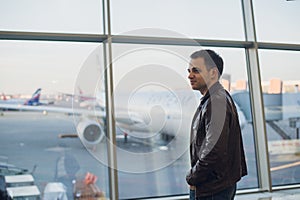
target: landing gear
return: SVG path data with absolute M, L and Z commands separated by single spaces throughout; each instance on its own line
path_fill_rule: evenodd
M 164 141 L 168 142 L 175 138 L 173 135 L 170 135 L 166 133 L 161 133 L 160 136 L 161 134 L 161 139 Z
M 124 133 L 124 142 L 127 143 L 128 139 L 128 134 L 126 133 Z

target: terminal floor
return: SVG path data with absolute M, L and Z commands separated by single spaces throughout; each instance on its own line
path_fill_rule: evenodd
M 300 200 L 300 188 L 296 188 L 298 189 L 292 189 L 278 190 L 271 192 L 259 192 L 243 194 L 238 194 L 236 195 L 234 200 Z M 188 196 L 184 196 L 180 197 L 175 197 L 159 198 L 159 200 L 189 200 Z M 145 200 L 151 200 L 149 199 L 142 199 Z M 153 200 L 153 199 L 154 198 L 150 199 Z
M 249 194 L 237 194 L 235 200 L 300 200 L 300 189 L 289 189 L 287 190 L 281 190 L 270 192 L 257 193 Z

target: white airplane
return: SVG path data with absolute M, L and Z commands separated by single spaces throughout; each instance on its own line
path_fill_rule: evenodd
M 182 90 L 169 92 L 162 91 L 134 93 L 135 94 L 129 93 L 115 94 L 115 111 L 114 116 L 116 121 L 116 125 L 123 131 L 125 136 L 127 135 L 140 138 L 148 138 L 160 133 L 163 139 L 168 139 L 173 138 L 181 134 L 186 135 L 190 130 L 190 124 L 194 113 L 200 100 L 199 92 L 195 92 L 191 90 Z M 106 115 L 105 110 L 104 102 L 99 99 L 100 95 L 94 101 L 101 102 L 91 110 L 80 108 L 72 108 L 48 106 L 32 106 L 24 105 L 0 104 L 0 109 L 12 109 L 34 111 L 65 113 L 72 114 L 77 116 L 80 115 L 80 119 L 77 125 L 77 133 L 78 135 L 85 145 L 91 146 L 100 143 L 105 134 L 104 129 Z M 244 127 L 246 120 L 244 113 L 237 106 L 241 127 Z

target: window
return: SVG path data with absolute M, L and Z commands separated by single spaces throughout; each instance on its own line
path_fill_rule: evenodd
M 119 172 L 119 190 L 120 198 L 131 199 L 145 197 L 177 195 L 186 194 L 188 190 L 185 181 L 186 172 L 190 168 L 189 157 L 189 139 L 191 119 L 199 103 L 200 93 L 192 91 L 189 84 L 187 69 L 189 65 L 189 57 L 192 52 L 200 49 L 200 47 L 165 46 L 155 45 L 113 44 L 114 89 L 115 105 L 115 114 L 117 125 L 117 152 Z M 256 157 L 254 148 L 252 118 L 250 112 L 250 104 L 244 53 L 242 49 L 218 48 L 213 48 L 222 55 L 225 61 L 225 69 L 222 82 L 232 94 L 237 101 L 241 122 L 249 173 L 239 184 L 239 189 L 258 187 L 256 165 Z M 142 187 L 132 190 L 132 183 Z M 244 88 L 237 83 L 241 82 L 245 84 Z M 243 105 L 240 100 L 248 102 Z
M 103 32 L 102 7 L 101 1 L 93 0 L 85 1 L 85 2 L 78 0 L 66 0 L 62 1 L 58 0 L 45 1 L 31 0 L 22 1 L 12 0 L 4 0 L 1 2 L 0 13 L 0 26 L 2 31 L 14 31 L 37 32 L 73 33 L 95 33 L 99 34 Z
M 0 151 L 1 175 L 33 173 L 35 184 L 43 195 L 49 195 L 57 199 L 51 191 L 55 188 L 63 189 L 62 183 L 66 187 L 64 193 L 69 199 L 73 199 L 73 195 L 80 195 L 79 190 L 82 194 L 87 191 L 82 189 L 84 181 L 95 181 L 95 176 L 99 178 L 95 184 L 101 194 L 109 197 L 107 167 L 98 160 L 107 160 L 106 154 L 105 125 L 102 121 L 104 116 L 95 112 L 105 112 L 104 106 L 95 104 L 98 94 L 97 90 L 90 90 L 97 87 L 92 83 L 104 84 L 98 80 L 101 72 L 96 70 L 102 67 L 103 59 L 101 47 L 97 48 L 97 44 L 81 43 L 34 42 L 1 41 L 0 91 L 2 92 L 0 101 L 1 113 L 0 122 L 1 130 Z
M 261 63 L 262 86 L 266 123 L 271 171 L 273 186 L 300 183 L 299 170 L 300 170 L 299 163 L 300 159 L 298 155 L 299 149 L 299 136 L 297 135 L 300 116 L 299 107 L 300 98 L 299 87 L 300 80 L 296 72 L 300 63 L 299 52 L 285 51 L 259 50 L 259 54 Z
M 267 0 L 254 0 L 253 2 L 255 18 L 257 33 L 257 37 L 258 41 L 266 42 L 291 43 L 295 43 L 300 44 L 300 38 L 299 34 L 300 28 L 297 24 L 298 24 L 298 20 L 300 16 L 299 12 L 300 6 L 299 1 L 286 1 L 276 0 L 271 2 Z
M 174 1 L 170 0 L 166 1 L 144 1 L 132 0 L 128 1 L 112 0 L 111 3 L 112 33 L 120 35 L 156 36 L 173 37 L 185 37 L 215 39 L 221 39 L 244 40 L 243 25 L 241 7 L 240 1 L 235 0 L 227 1 L 213 0 L 215 1 Z M 170 30 L 167 32 L 164 30 Z
M 112 84 L 103 76 L 110 58 L 108 48 L 101 43 L 103 39 L 108 38 L 106 25 L 110 24 L 112 36 L 131 36 L 112 38 L 114 112 L 111 113 L 116 121 L 116 142 L 118 174 L 118 190 L 120 199 L 146 198 L 179 195 L 187 195 L 188 189 L 185 180 L 186 171 L 190 168 L 188 146 L 191 119 L 201 94 L 191 90 L 187 71 L 190 53 L 200 49 L 197 44 L 185 43 L 187 38 L 196 38 L 213 47 L 204 47 L 217 51 L 224 59 L 226 65 L 220 82 L 231 94 L 238 109 L 245 149 L 248 173 L 238 184 L 238 189 L 269 189 L 269 176 L 264 154 L 265 144 L 263 140 L 264 132 L 261 109 L 254 109 L 257 118 L 252 117 L 251 103 L 248 84 L 256 88 L 251 89 L 254 96 L 260 96 L 255 80 L 248 80 L 248 73 L 258 80 L 258 72 L 254 67 L 260 62 L 262 87 L 272 180 L 273 186 L 279 186 L 300 183 L 299 158 L 299 82 L 297 67 L 300 63 L 299 50 L 298 1 L 253 1 L 257 42 L 246 42 L 245 38 L 241 0 L 185 1 L 155 1 L 119 0 L 101 1 L 59 0 L 45 1 L 29 0 L 20 2 L 15 0 L 3 0 L 0 9 L 0 152 L 0 183 L 3 177 L 1 173 L 22 174 L 33 173 L 34 183 L 43 195 L 49 195 L 49 188 L 66 186 L 65 194 L 71 199 L 82 191 L 82 181 L 94 182 L 101 194 L 107 197 L 115 193 L 114 180 L 109 185 L 108 162 L 115 158 L 107 158 L 108 134 L 112 127 L 106 127 L 106 92 L 104 84 Z M 259 56 L 256 60 L 256 46 L 260 48 L 283 49 L 281 50 L 259 50 Z M 15 40 L 7 40 L 9 31 L 14 32 Z M 111 16 L 106 15 L 109 2 Z M 253 102 L 255 108 L 260 97 Z M 263 44 L 267 42 L 288 44 Z M 254 132 L 259 140 L 254 140 Z M 147 36 L 160 38 L 142 38 Z M 71 34 L 81 34 L 80 37 Z

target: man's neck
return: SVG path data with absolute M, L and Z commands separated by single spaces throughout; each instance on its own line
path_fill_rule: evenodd
M 206 88 L 201 89 L 200 92 L 203 96 L 205 96 L 207 92 L 208 92 L 212 85 L 213 86 L 216 82 L 217 84 L 218 80 L 214 81 L 213 81 L 208 84 Z
M 200 89 L 200 92 L 204 97 L 207 92 L 209 90 L 206 88 L 204 89 Z

